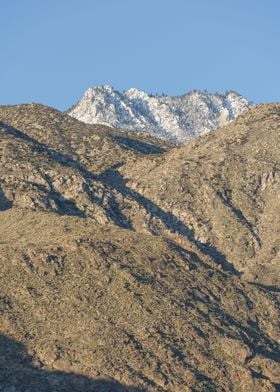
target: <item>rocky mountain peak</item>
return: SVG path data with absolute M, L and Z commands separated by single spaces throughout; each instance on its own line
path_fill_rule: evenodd
M 98 123 L 120 128 L 136 131 L 143 131 L 149 134 L 172 142 L 179 143 L 185 142 L 219 127 L 227 124 L 251 106 L 248 100 L 237 93 L 233 91 L 222 93 L 210 93 L 206 91 L 195 90 L 180 96 L 155 95 L 133 88 L 121 92 L 108 85 L 90 88 L 86 91 L 81 101 L 68 112 L 71 116 L 89 124 L 94 124 Z

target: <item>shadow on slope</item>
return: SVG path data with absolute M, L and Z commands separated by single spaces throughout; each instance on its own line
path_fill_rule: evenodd
M 115 199 L 115 195 L 110 195 L 110 196 L 107 202 L 107 206 L 104 205 L 102 196 L 98 198 L 86 181 L 97 180 L 97 177 L 84 167 L 79 161 L 64 153 L 55 150 L 44 143 L 40 142 L 21 131 L 7 124 L 0 122 L 0 125 L 6 133 L 28 143 L 35 152 L 41 154 L 46 154 L 48 158 L 49 158 L 65 167 L 69 168 L 76 169 L 85 181 L 83 189 L 92 203 L 98 205 L 104 209 L 106 216 L 110 219 L 117 225 L 123 228 L 131 228 L 131 224 L 121 212 Z M 84 217 L 84 212 L 79 209 L 72 200 L 67 200 L 59 193 L 53 187 L 51 179 L 42 173 L 44 178 L 47 182 L 51 189 L 50 198 L 56 202 L 58 209 L 58 213 L 61 215 L 70 215 Z
M 236 217 L 248 230 L 254 238 L 260 247 L 261 247 L 261 241 L 260 237 L 256 234 L 253 228 L 253 226 L 247 219 L 241 210 L 233 205 L 232 201 L 220 192 L 216 192 L 217 197 L 218 196 L 225 206 L 229 208 L 230 210 Z
M 163 153 L 167 151 L 165 148 L 158 146 L 145 142 L 135 139 L 127 138 L 129 137 L 120 136 L 110 135 L 111 139 L 115 142 L 116 142 L 120 145 L 125 148 L 133 151 L 137 153 L 145 154 L 146 155 L 155 154 L 159 154 Z
M 167 229 L 174 233 L 177 233 L 186 238 L 197 246 L 203 254 L 211 257 L 226 270 L 240 277 L 241 273 L 227 260 L 225 255 L 212 245 L 203 243 L 196 239 L 193 232 L 180 220 L 174 214 L 165 211 L 143 195 L 125 186 L 127 181 L 117 169 L 123 165 L 123 162 L 118 163 L 100 174 L 96 175 L 91 172 L 77 160 L 64 153 L 57 151 L 29 136 L 17 129 L 1 122 L 0 125 L 6 133 L 25 141 L 30 144 L 35 152 L 45 154 L 51 159 L 60 164 L 66 167 L 70 167 L 76 169 L 85 181 L 83 188 L 91 202 L 96 204 L 103 208 L 107 216 L 117 225 L 122 228 L 128 229 L 132 229 L 131 223 L 122 212 L 115 198 L 114 194 L 110 195 L 107 205 L 104 205 L 102 196 L 98 197 L 92 190 L 89 181 L 98 181 L 110 189 L 115 190 L 123 196 L 134 200 L 147 210 L 147 212 L 158 218 L 163 222 Z
M 150 200 L 144 196 L 126 186 L 127 181 L 117 169 L 124 164 L 120 163 L 108 169 L 99 175 L 98 177 L 102 182 L 118 191 L 120 193 L 125 197 L 135 200 L 142 206 L 153 216 L 155 216 L 163 222 L 167 229 L 174 233 L 177 233 L 186 238 L 197 246 L 201 252 L 208 256 L 212 257 L 226 270 L 230 271 L 236 275 L 241 275 L 238 270 L 236 270 L 232 264 L 228 262 L 224 254 L 221 253 L 217 248 L 212 245 L 202 243 L 194 237 L 194 232 L 190 229 L 180 220 L 173 214 L 165 211 Z
M 67 373 L 59 371 L 51 371 L 37 368 L 32 364 L 32 359 L 27 353 L 24 345 L 4 335 L 0 334 L 0 390 L 5 391 L 40 392 L 65 391 L 79 392 L 84 391 L 91 392 L 140 392 L 145 390 L 137 388 L 130 387 L 111 381 L 90 379 L 90 378 L 72 373 Z
M 276 286 L 270 285 L 261 284 L 261 283 L 250 282 L 250 284 L 256 287 L 257 287 L 263 291 L 273 292 L 276 293 L 280 293 L 280 288 Z
M 12 208 L 12 204 L 6 197 L 2 189 L 0 187 L 0 211 L 4 211 L 9 209 Z

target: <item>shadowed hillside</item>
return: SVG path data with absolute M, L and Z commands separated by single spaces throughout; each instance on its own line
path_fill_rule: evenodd
M 23 345 L 3 335 L 0 335 L 0 382 L 1 390 L 6 391 L 10 390 L 17 391 L 44 392 L 58 390 L 62 392 L 70 390 L 74 392 L 86 391 L 93 392 L 108 392 L 112 391 L 121 392 L 142 392 L 137 388 L 133 388 L 116 383 L 112 381 L 99 379 L 92 380 L 83 376 L 60 371 L 49 371 L 44 369 L 39 362 L 36 367 L 32 362 L 32 357 L 28 355 Z
M 197 391 L 278 391 L 280 383 L 278 252 L 278 144 L 279 105 L 259 107 L 251 110 L 231 125 L 181 147 L 172 148 L 166 144 L 156 144 L 151 139 L 97 126 L 87 126 L 53 109 L 37 105 L 0 107 L 0 286 L 0 377 L 2 391 L 67 391 Z
M 222 128 L 168 153 L 160 160 L 140 160 L 138 164 L 126 165 L 122 170 L 126 178 L 127 185 L 165 210 L 174 215 L 192 231 L 195 239 L 206 246 L 214 247 L 222 253 L 230 264 L 243 273 L 245 278 L 269 285 L 279 284 L 280 242 L 280 231 L 278 211 L 280 210 L 280 157 L 279 153 L 280 137 L 280 105 L 272 104 L 253 108 L 241 116 L 228 127 Z

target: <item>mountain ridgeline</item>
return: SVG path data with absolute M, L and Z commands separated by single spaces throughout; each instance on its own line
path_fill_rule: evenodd
M 62 391 L 201 392 L 247 391 L 265 392 L 278 391 L 280 384 L 279 276 L 280 250 L 279 196 L 280 192 L 280 104 L 261 105 L 248 108 L 248 102 L 233 93 L 223 96 L 212 97 L 213 101 L 232 99 L 223 121 L 217 111 L 215 120 L 205 123 L 222 127 L 181 145 L 170 144 L 200 134 L 199 129 L 187 137 L 186 129 L 167 137 L 159 130 L 160 138 L 154 138 L 152 132 L 122 131 L 119 124 L 88 124 L 73 118 L 74 107 L 70 115 L 39 104 L 0 106 L 0 285 L 0 390 L 42 392 Z M 99 114 L 109 118 L 116 108 L 114 100 L 108 113 L 101 104 Z M 158 102 L 169 97 L 148 97 L 155 105 L 176 109 Z M 201 98 L 201 93 L 193 93 L 177 100 L 193 97 Z M 146 125 L 135 129 L 147 130 Z M 125 92 L 132 97 L 134 92 Z
M 181 143 L 195 138 L 221 126 L 228 124 L 244 111 L 250 107 L 249 102 L 243 97 L 235 92 L 231 91 L 222 94 L 216 93 L 209 93 L 206 91 L 195 91 L 179 96 L 156 95 L 148 94 L 142 91 L 132 88 L 127 90 L 122 93 L 109 86 L 101 86 L 92 88 L 87 90 L 80 102 L 68 111 L 71 116 L 86 123 L 91 124 L 99 123 L 118 128 L 146 132 L 153 136 L 176 143 Z

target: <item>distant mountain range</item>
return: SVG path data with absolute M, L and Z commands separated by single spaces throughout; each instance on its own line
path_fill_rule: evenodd
M 210 93 L 206 91 L 199 91 L 195 90 L 180 96 L 153 95 L 137 89 L 131 88 L 121 93 L 111 86 L 98 86 L 87 90 L 81 100 L 67 112 L 73 117 L 88 124 L 103 124 L 118 128 L 146 132 L 153 136 L 177 143 L 182 143 L 209 132 L 209 131 L 228 124 L 252 105 L 245 98 L 232 90 L 224 93 Z

